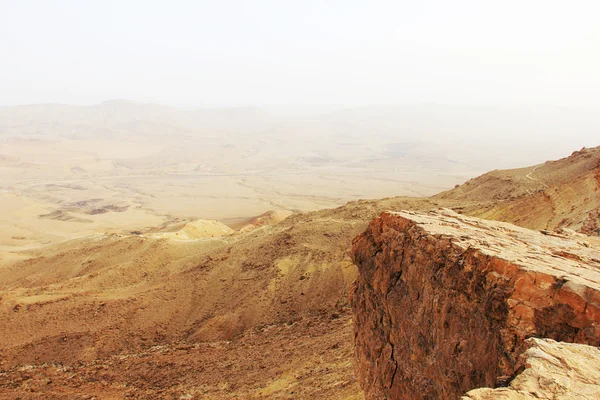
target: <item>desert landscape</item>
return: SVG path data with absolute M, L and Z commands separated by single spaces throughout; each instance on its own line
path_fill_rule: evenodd
M 252 172 L 235 163 L 249 148 L 197 148 L 206 158 L 193 156 L 191 146 L 180 146 L 170 161 L 163 139 L 135 142 L 135 136 L 107 138 L 102 141 L 61 136 L 14 139 L 7 130 L 3 144 L 3 219 L 1 297 L 0 395 L 6 399 L 137 398 L 280 398 L 347 399 L 408 398 L 403 390 L 375 388 L 366 384 L 364 373 L 375 374 L 369 366 L 370 340 L 362 339 L 363 318 L 372 311 L 358 305 L 355 285 L 362 283 L 360 250 L 350 250 L 353 238 L 365 230 L 371 221 L 385 211 L 428 212 L 444 208 L 468 216 L 504 221 L 542 232 L 565 230 L 582 232 L 575 239 L 562 234 L 564 241 L 598 249 L 600 148 L 582 149 L 565 158 L 525 168 L 495 171 L 467 180 L 471 173 L 462 167 L 441 173 L 448 160 L 412 167 L 423 186 L 384 177 L 385 163 L 398 163 L 397 157 L 375 159 L 372 171 L 343 172 L 353 166 L 300 161 L 298 153 L 270 155 L 273 168 Z M 574 259 L 590 271 L 582 274 L 592 291 L 598 290 L 597 250 L 560 251 L 559 244 L 529 237 L 521 242 L 553 251 L 558 260 Z M 498 371 L 492 369 L 454 387 L 453 395 L 496 383 L 496 377 L 515 368 L 516 356 L 509 356 Z M 586 340 L 549 323 L 541 337 L 598 345 L 600 322 L 592 313 Z M 409 195 L 378 200 L 353 200 L 355 185 L 383 197 L 395 191 Z M 418 390 L 431 398 L 447 397 L 426 384 Z M 399 160 L 420 160 L 415 149 L 401 155 Z M 337 185 L 338 197 L 321 196 L 331 185 Z M 577 359 L 593 372 L 594 360 Z M 587 311 L 598 305 L 586 294 Z M 548 351 L 558 351 L 549 344 L 535 343 Z M 478 246 L 489 246 L 490 239 L 476 240 Z M 271 192 L 268 185 L 284 188 Z
M 537 146 L 536 115 L 524 110 L 482 109 L 432 106 L 408 107 L 372 107 L 296 116 L 253 108 L 192 110 L 123 101 L 109 101 L 93 106 L 44 105 L 0 107 L 0 196 L 3 212 L 0 218 L 0 262 L 22 256 L 17 252 L 90 235 L 164 229 L 198 219 L 219 221 L 234 228 L 246 220 L 272 210 L 302 212 L 334 207 L 353 200 L 401 196 L 428 196 L 453 187 L 492 168 L 515 167 L 561 155 L 564 141 L 560 125 L 577 124 L 581 127 L 569 140 L 590 143 L 589 133 L 600 126 L 600 118 L 585 111 L 562 113 L 559 123 L 544 133 L 545 147 Z M 517 148 L 509 144 L 485 139 L 481 133 L 485 128 L 487 135 L 513 134 L 516 128 L 529 130 L 532 135 Z M 493 132 L 489 132 L 488 121 L 502 121 L 506 118 L 518 121 L 518 126 L 499 122 Z
M 286 1 L 0 0 L 0 400 L 600 400 L 600 2 L 539 0 L 490 2 L 469 0 L 379 1 Z

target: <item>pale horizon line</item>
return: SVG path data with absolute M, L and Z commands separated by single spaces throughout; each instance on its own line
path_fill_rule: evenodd
M 182 110 L 223 109 L 250 108 L 263 109 L 324 109 L 334 110 L 378 108 L 426 107 L 424 106 L 435 107 L 460 108 L 468 107 L 479 108 L 514 109 L 555 109 L 600 111 L 600 107 L 589 105 L 581 106 L 565 105 L 557 104 L 553 105 L 547 104 L 512 104 L 490 103 L 449 103 L 432 101 L 408 103 L 372 103 L 350 104 L 309 104 L 301 103 L 279 104 L 254 104 L 246 103 L 214 104 L 194 105 L 188 106 L 172 104 L 168 102 L 164 102 L 133 100 L 122 98 L 109 98 L 109 99 L 97 102 L 80 104 L 63 102 L 41 102 L 6 104 L 1 104 L 0 108 L 44 106 L 94 107 L 109 103 L 119 103 L 137 105 L 146 105 L 167 107 Z

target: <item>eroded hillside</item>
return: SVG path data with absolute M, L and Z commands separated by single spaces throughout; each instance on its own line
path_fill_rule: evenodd
M 594 235 L 600 235 L 600 221 L 598 211 L 600 207 L 600 147 L 575 151 L 570 157 L 555 161 L 551 161 L 531 167 L 511 170 L 493 171 L 482 176 L 471 180 L 452 190 L 433 197 L 437 199 L 449 199 L 480 202 L 476 205 L 465 206 L 466 213 L 484 218 L 509 222 L 532 229 L 553 229 L 566 227 Z
M 357 272 L 349 257 L 348 246 L 352 239 L 367 226 L 369 220 L 388 208 L 428 209 L 437 205 L 425 199 L 396 198 L 387 200 L 354 202 L 336 209 L 293 215 L 275 225 L 265 225 L 233 235 L 189 240 L 157 237 L 156 233 L 145 235 L 111 235 L 79 240 L 33 252 L 28 259 L 4 268 L 0 280 L 2 294 L 1 307 L 2 369 L 9 372 L 0 386 L 10 388 L 8 399 L 16 393 L 29 393 L 29 388 L 61 396 L 102 391 L 139 398 L 155 398 L 156 394 L 207 396 L 211 398 L 266 396 L 300 398 L 347 398 L 361 393 L 352 366 L 352 327 L 347 295 Z M 197 378 L 197 370 L 180 365 L 184 352 L 186 363 L 202 365 L 202 378 Z M 169 362 L 178 371 L 175 376 L 156 372 Z M 83 378 L 80 382 L 66 379 L 74 374 Z M 52 383 L 46 384 L 46 374 L 53 374 Z M 146 382 L 148 374 L 156 377 Z

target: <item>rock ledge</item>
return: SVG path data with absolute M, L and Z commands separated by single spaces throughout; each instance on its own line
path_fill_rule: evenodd
M 473 388 L 505 386 L 519 373 L 519 357 L 530 345 L 526 338 L 537 337 L 600 346 L 600 253 L 586 236 L 569 231 L 540 233 L 508 224 L 465 217 L 446 209 L 430 213 L 388 212 L 373 220 L 366 231 L 353 241 L 352 256 L 360 271 L 351 298 L 354 313 L 356 353 L 361 381 L 367 398 L 422 399 L 457 398 Z

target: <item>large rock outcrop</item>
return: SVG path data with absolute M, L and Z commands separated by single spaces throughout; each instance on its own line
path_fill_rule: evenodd
M 594 249 L 593 239 L 573 232 L 541 233 L 503 223 L 465 217 L 448 210 L 440 210 L 432 213 L 388 212 L 373 220 L 366 231 L 355 239 L 352 250 L 353 259 L 360 271 L 351 296 L 354 315 L 356 353 L 361 382 L 368 399 L 453 399 L 474 388 L 504 386 L 518 373 L 519 357 L 526 349 L 526 339 L 530 337 L 548 338 L 560 341 L 600 345 L 600 251 Z

